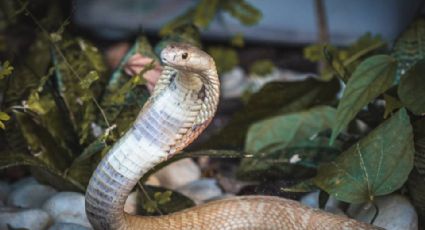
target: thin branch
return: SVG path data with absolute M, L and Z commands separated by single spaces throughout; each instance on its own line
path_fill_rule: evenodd
M 318 30 L 318 35 L 319 43 L 323 45 L 327 44 L 330 42 L 330 38 L 328 25 L 326 15 L 325 7 L 323 1 L 324 0 L 315 0 L 315 5 L 317 22 Z M 323 72 L 323 71 L 325 67 L 325 63 L 324 61 L 320 61 L 319 60 L 318 65 L 319 72 Z
M 143 185 L 142 185 L 140 181 L 137 182 L 139 183 L 137 183 L 140 189 L 148 200 L 152 202 L 156 202 L 157 201 L 153 201 L 150 197 L 146 190 L 145 190 Z M 160 210 L 158 206 L 155 206 L 157 212 L 161 215 L 163 215 L 162 211 Z

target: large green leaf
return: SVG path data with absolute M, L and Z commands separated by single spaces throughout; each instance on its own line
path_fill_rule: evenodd
M 37 168 L 41 170 L 44 170 L 52 176 L 60 180 L 61 185 L 58 187 L 65 187 L 74 190 L 84 191 L 85 189 L 79 182 L 65 176 L 63 174 L 60 170 L 54 167 L 54 165 L 50 165 L 38 158 L 34 156 L 28 154 L 9 151 L 2 151 L 0 154 L 0 169 L 3 169 L 15 166 L 29 166 Z M 58 188 L 57 184 L 52 183 L 52 181 L 44 181 L 49 184 L 57 188 Z
M 335 109 L 327 106 L 320 106 L 305 111 L 277 116 L 257 122 L 249 128 L 245 144 L 245 151 L 253 156 L 252 157 L 243 159 L 237 173 L 240 179 L 255 180 L 267 177 L 268 179 L 273 178 L 279 179 L 291 177 L 295 174 L 297 178 L 302 178 L 310 174 L 315 171 L 307 168 L 315 168 L 319 162 L 332 160 L 338 150 L 329 147 L 327 144 L 328 139 L 318 136 L 319 132 L 330 128 L 335 116 Z
M 425 59 L 420 61 L 408 70 L 408 72 L 401 79 L 400 84 L 398 90 L 398 94 L 402 103 L 411 111 L 415 114 L 420 115 L 425 113 Z
M 39 159 L 33 156 L 27 154 L 21 153 L 14 153 L 5 151 L 1 151 L 3 152 L 0 152 L 0 169 L 3 169 L 15 166 L 22 165 L 33 166 L 46 168 L 47 166 Z
M 418 19 L 411 24 L 406 31 L 404 31 L 395 44 L 393 52 L 393 56 L 398 60 L 398 64 L 397 75 L 400 76 L 406 73 L 416 62 L 425 58 L 425 19 Z
M 352 203 L 359 203 L 373 200 L 375 196 L 389 194 L 402 186 L 406 180 L 413 167 L 414 148 L 413 141 L 413 134 L 408 115 L 405 109 L 402 109 L 374 130 L 367 136 L 363 138 L 343 153 L 334 161 L 320 167 L 318 174 L 314 180 L 316 185 L 338 199 L 344 201 Z
M 315 105 L 326 104 L 331 102 L 335 97 L 339 89 L 339 84 L 337 80 L 333 80 L 329 82 L 321 82 L 313 79 L 309 79 L 301 82 L 273 82 L 266 85 L 258 92 L 251 96 L 246 106 L 241 111 L 237 112 L 229 123 L 216 135 L 211 138 L 203 147 L 214 149 L 241 149 L 244 144 L 247 131 L 250 125 L 257 121 L 276 115 L 299 111 L 307 109 Z
M 330 128 L 335 118 L 335 109 L 327 106 L 319 106 L 306 111 L 273 117 L 253 124 L 248 131 L 245 144 L 245 152 L 256 154 L 267 146 L 279 144 L 280 148 L 285 148 L 302 140 L 313 136 L 326 129 Z
M 333 128 L 331 139 L 332 143 L 338 134 L 342 131 L 361 109 L 376 97 L 378 96 L 390 88 L 394 81 L 395 77 L 396 65 L 397 63 L 395 59 L 387 55 L 377 55 L 369 58 L 362 62 L 356 69 L 348 81 L 346 88 L 337 109 L 337 113 Z

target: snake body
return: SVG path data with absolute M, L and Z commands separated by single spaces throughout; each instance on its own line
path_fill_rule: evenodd
M 168 45 L 161 53 L 161 60 L 166 65 L 152 95 L 139 114 L 136 120 L 130 129 L 111 149 L 101 162 L 93 174 L 86 192 L 86 212 L 89 220 L 94 228 L 99 230 L 162 229 L 318 229 L 376 229 L 373 226 L 344 217 L 309 208 L 295 201 L 275 197 L 259 196 L 238 197 L 212 202 L 165 216 L 155 217 L 134 216 L 124 212 L 124 204 L 129 194 L 142 176 L 152 167 L 177 153 L 189 144 L 207 127 L 215 113 L 219 97 L 219 83 L 214 61 L 210 56 L 201 50 L 188 44 L 177 43 Z

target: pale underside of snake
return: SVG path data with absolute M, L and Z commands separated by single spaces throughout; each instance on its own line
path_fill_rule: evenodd
M 117 142 L 103 159 L 93 174 L 86 192 L 86 213 L 93 227 L 98 230 L 105 229 L 120 229 L 124 230 L 139 229 L 295 229 L 378 229 L 371 225 L 304 206 L 295 201 L 275 197 L 259 196 L 238 197 L 212 202 L 172 214 L 156 217 L 133 216 L 124 212 L 124 204 L 129 194 L 142 176 L 154 166 L 174 155 L 191 143 L 207 127 L 215 113 L 219 98 L 219 82 L 214 61 L 208 54 L 197 48 L 187 44 L 178 43 L 168 45 L 161 53 L 161 59 L 165 67 L 152 95 L 141 111 L 129 131 Z

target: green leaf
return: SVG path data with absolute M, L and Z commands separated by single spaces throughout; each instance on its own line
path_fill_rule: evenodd
M 356 69 L 351 77 L 348 81 L 343 95 L 337 109 L 337 113 L 333 128 L 331 139 L 331 144 L 337 136 L 348 124 L 362 108 L 375 98 L 391 87 L 395 79 L 396 63 L 395 59 L 387 55 L 377 55 L 369 58 L 362 62 Z
M 167 191 L 163 192 L 156 192 L 154 195 L 154 197 L 158 204 L 162 205 L 163 204 L 170 202 L 171 200 L 172 191 Z
M 147 199 L 148 200 L 143 201 L 143 205 L 142 205 L 144 209 L 147 213 L 151 214 L 157 211 L 158 207 L 158 203 L 154 200 L 151 200 Z
M 393 51 L 393 55 L 398 61 L 397 75 L 399 79 L 400 76 L 405 74 L 416 62 L 425 58 L 425 19 L 418 19 L 409 26 L 407 30 L 403 32 L 401 36 L 396 41 Z
M 384 118 L 384 119 L 388 118 L 388 117 L 393 111 L 402 107 L 404 105 L 398 99 L 387 94 L 384 94 L 385 105 Z
M 408 70 L 406 74 L 401 79 L 400 84 L 398 90 L 398 94 L 402 103 L 412 112 L 417 115 L 425 114 L 425 59 L 418 62 L 412 67 Z
M 21 165 L 34 166 L 38 167 L 47 168 L 49 167 L 40 160 L 33 156 L 27 154 L 21 153 L 9 152 L 3 151 L 1 152 L 0 153 L 0 169 L 3 169 L 11 167 Z
M 28 154 L 9 151 L 2 151 L 0 154 L 0 170 L 3 169 L 16 166 L 29 166 L 38 168 L 46 171 L 60 178 L 63 182 L 68 183 L 68 186 L 64 185 L 65 187 L 78 189 L 80 192 L 85 190 L 83 186 L 77 182 L 65 177 L 60 170 L 56 168 L 52 165 L 47 164 L 42 160 L 34 156 Z M 46 182 L 49 183 L 49 181 Z
M 12 72 L 14 68 L 11 66 L 10 65 L 9 61 L 5 61 L 1 67 L 0 72 L 0 80 L 10 75 Z
M 10 117 L 7 113 L 1 112 L 0 113 L 0 129 L 5 129 L 5 125 L 4 125 L 3 121 L 7 121 L 11 118 Z
M 66 170 L 64 174 L 69 178 L 71 178 L 76 181 L 85 186 L 87 186 L 91 176 L 93 172 L 96 168 L 102 158 L 110 148 L 110 146 L 107 146 L 106 143 L 99 138 L 86 147 L 83 151 L 78 157 L 74 159 L 70 167 Z
M 8 121 L 10 118 L 10 117 L 7 113 L 3 112 L 0 112 L 0 120 L 4 121 Z
M 39 124 L 39 121 L 27 114 L 15 111 L 15 115 L 18 121 L 21 130 L 33 155 L 44 162 L 47 165 L 52 168 L 56 168 L 60 170 L 66 169 L 69 165 L 72 158 L 72 154 L 69 149 L 65 148 L 58 143 L 47 129 Z
M 200 28 L 207 27 L 214 18 L 216 14 L 218 7 L 219 0 L 201 0 L 196 7 L 193 21 L 195 25 L 199 26 Z
M 275 67 L 274 63 L 270 60 L 266 59 L 262 60 L 259 60 L 253 63 L 251 67 L 250 68 L 250 74 L 254 74 L 260 76 L 264 76 L 271 73 Z
M 309 60 L 314 62 L 321 61 L 325 64 L 321 70 L 320 74 L 322 79 L 331 79 L 335 75 L 341 78 L 345 83 L 357 65 L 365 58 L 380 49 L 386 47 L 386 44 L 379 35 L 373 36 L 368 32 L 347 47 L 342 48 L 329 45 L 317 44 L 310 45 L 304 48 L 304 57 Z
M 318 174 L 314 179 L 316 185 L 338 199 L 346 202 L 355 203 L 373 201 L 375 196 L 386 195 L 400 188 L 404 183 L 413 167 L 413 160 L 414 152 L 412 128 L 410 124 L 409 117 L 405 109 L 401 110 L 343 153 L 334 161 L 320 167 Z
M 244 108 L 237 112 L 225 127 L 218 133 L 210 138 L 202 147 L 212 149 L 240 149 L 244 146 L 246 134 L 250 125 L 260 120 L 270 117 L 283 114 L 305 110 L 314 106 L 329 103 L 334 99 L 339 89 L 339 84 L 337 80 L 333 80 L 329 82 L 321 82 L 313 79 L 309 79 L 301 82 L 274 82 L 267 84 L 258 92 L 252 95 Z
M 244 25 L 249 26 L 255 25 L 256 24 L 261 20 L 262 16 L 261 12 L 253 6 L 244 0 L 233 0 L 229 1 L 223 1 L 222 4 L 222 8 L 226 11 L 232 16 L 238 20 Z
M 239 47 L 243 47 L 245 43 L 243 33 L 237 33 L 231 38 L 230 43 L 233 45 L 231 46 Z
M 268 146 L 278 144 L 282 148 L 290 147 L 292 145 L 300 141 L 316 135 L 321 131 L 330 128 L 335 118 L 335 109 L 327 106 L 319 106 L 306 111 L 277 116 L 254 123 L 249 129 L 247 135 L 245 145 L 245 151 L 249 153 L 257 153 Z
M 214 59 L 217 67 L 217 71 L 220 73 L 224 73 L 229 71 L 235 67 L 239 62 L 239 58 L 237 53 L 235 49 L 231 48 L 223 47 L 216 46 L 218 47 L 209 47 L 208 52 Z
M 84 89 L 89 89 L 93 82 L 99 79 L 99 74 L 95 71 L 91 71 L 79 82 L 80 86 Z
M 160 210 L 162 214 L 167 214 L 172 213 L 188 208 L 192 207 L 196 204 L 192 200 L 185 196 L 175 191 L 171 191 L 167 189 L 158 187 L 143 185 L 144 192 L 138 192 L 141 197 L 142 204 L 141 215 L 161 214 L 156 211 Z M 162 203 L 158 202 L 162 199 L 167 202 Z M 155 195 L 159 193 L 161 195 Z

